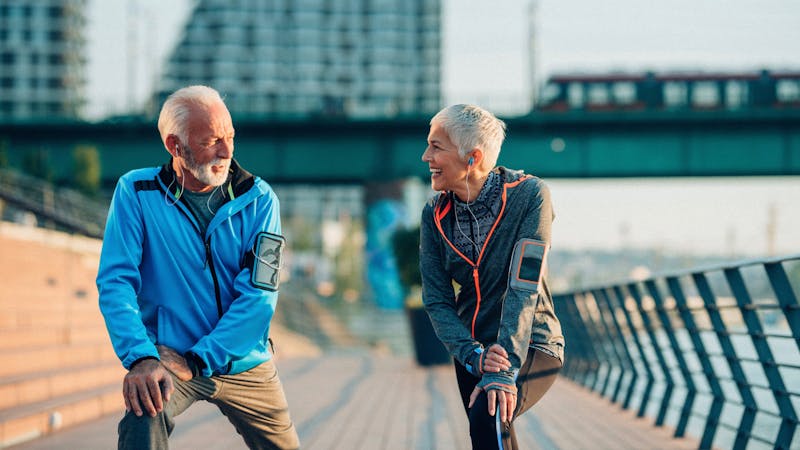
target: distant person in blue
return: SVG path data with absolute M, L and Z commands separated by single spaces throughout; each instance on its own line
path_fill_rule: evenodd
M 122 383 L 126 414 L 119 424 L 119 449 L 167 449 L 175 418 L 199 399 L 216 404 L 251 449 L 297 449 L 299 441 L 269 347 L 268 335 L 278 296 L 278 270 L 282 242 L 278 198 L 267 183 L 240 167 L 233 158 L 234 132 L 231 117 L 217 90 L 204 86 L 192 86 L 180 89 L 166 99 L 157 122 L 164 146 L 172 158 L 163 166 L 134 170 L 120 177 L 110 207 L 97 279 L 100 305 L 114 349 L 128 372 Z
M 432 189 L 440 192 L 429 201 L 422 212 L 420 269 L 423 283 L 423 301 L 438 336 L 455 359 L 456 378 L 469 422 L 473 449 L 518 449 L 513 424 L 514 419 L 538 402 L 553 383 L 562 366 L 564 341 L 545 279 L 553 213 L 549 191 L 543 180 L 519 171 L 495 166 L 505 135 L 505 124 L 488 111 L 472 105 L 454 105 L 441 110 L 431 119 L 427 147 L 421 159 L 429 165 Z

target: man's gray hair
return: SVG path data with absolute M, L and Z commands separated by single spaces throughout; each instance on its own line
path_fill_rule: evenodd
M 506 124 L 491 113 L 475 105 L 463 104 L 459 104 L 445 107 L 431 119 L 430 124 L 438 123 L 448 135 L 451 141 L 458 147 L 459 154 L 463 160 L 472 149 L 479 148 L 483 151 L 484 157 L 490 168 L 494 167 L 498 159 L 502 144 L 505 138 Z
M 224 103 L 218 91 L 210 87 L 201 85 L 194 85 L 179 89 L 170 95 L 164 103 L 161 109 L 158 121 L 158 128 L 163 142 L 165 142 L 168 135 L 172 134 L 177 136 L 182 143 L 186 143 L 188 138 L 188 132 L 187 128 L 189 115 L 193 106 L 200 106 L 209 107 L 218 103 Z

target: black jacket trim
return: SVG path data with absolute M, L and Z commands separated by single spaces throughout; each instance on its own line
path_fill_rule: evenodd
M 154 180 L 140 180 L 134 182 L 134 188 L 136 192 L 142 191 L 159 190 L 158 183 Z
M 235 159 L 231 159 L 230 172 L 229 180 L 226 182 L 232 185 L 234 194 L 237 197 L 249 191 L 255 185 L 255 177 L 249 172 L 241 167 Z M 173 166 L 173 157 L 162 166 L 158 176 L 164 185 L 168 186 L 177 179 Z M 227 198 L 226 202 L 231 200 Z

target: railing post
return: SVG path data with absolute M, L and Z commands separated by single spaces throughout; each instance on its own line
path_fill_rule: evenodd
M 764 264 L 770 283 L 783 312 L 792 334 L 795 343 L 800 350 L 800 305 L 791 285 L 781 262 L 773 262 Z M 797 424 L 796 418 L 790 422 L 784 419 L 776 443 L 776 448 L 790 448 Z
M 605 295 L 603 291 L 598 289 L 591 292 L 597 307 L 604 333 L 606 345 L 610 347 L 612 351 L 610 352 L 613 356 L 612 366 L 616 366 L 619 371 L 613 391 L 609 396 L 611 400 L 616 402 L 616 397 L 622 384 L 625 373 L 625 363 L 622 355 L 623 351 L 620 350 L 618 346 L 622 344 L 623 350 L 625 345 L 620 342 L 621 337 L 614 337 L 609 326 L 609 319 L 605 315 L 610 315 L 611 322 L 615 323 L 613 312 L 603 306 L 609 304 L 605 299 Z M 601 392 L 602 395 L 606 395 L 607 385 Z
M 630 336 L 636 346 L 639 357 L 639 360 L 647 375 L 648 385 L 652 385 L 653 376 L 652 372 L 647 362 L 643 347 L 639 337 L 639 333 L 626 306 L 626 297 L 622 286 L 618 285 L 613 287 L 614 292 L 619 306 L 625 317 L 628 328 L 630 332 Z M 624 409 L 628 409 L 633 396 L 635 386 L 638 374 L 636 370 L 636 365 L 632 363 L 634 370 L 634 376 L 629 386 L 629 388 L 622 406 Z
M 636 283 L 629 283 L 628 289 L 635 301 L 645 329 L 648 335 L 649 341 L 661 369 L 662 374 L 667 385 L 674 384 L 666 361 L 657 340 L 654 327 L 647 312 L 644 308 L 641 293 Z M 637 415 L 639 417 L 645 416 L 646 409 L 655 379 L 655 378 L 647 363 L 649 378 Z
M 621 346 L 622 350 L 620 353 L 625 357 L 620 359 L 622 372 L 612 398 L 612 402 L 619 403 L 618 399 L 621 389 L 623 377 L 627 372 L 631 373 L 627 391 L 626 399 L 628 399 L 638 377 L 638 373 L 635 366 L 629 347 L 629 342 L 627 340 L 617 317 L 616 309 L 611 300 L 612 292 L 617 293 L 609 289 L 603 289 L 599 293 L 605 302 L 608 309 L 609 314 L 612 319 L 613 327 L 617 337 L 613 339 L 616 348 Z M 627 409 L 628 405 L 628 401 L 623 401 L 623 408 Z M 622 309 L 624 310 L 624 304 Z
M 773 262 L 764 264 L 769 280 L 779 304 L 783 311 L 795 342 L 800 350 L 800 306 L 781 262 Z
M 704 273 L 694 273 L 692 275 L 699 294 L 703 300 L 706 310 L 732 374 L 745 408 L 739 426 L 733 448 L 738 449 L 746 448 L 752 429 L 757 409 L 757 405 L 727 330 L 716 303 L 716 299 Z
M 606 295 L 605 289 L 599 289 L 591 292 L 594 298 L 601 316 L 607 340 L 610 344 L 613 350 L 617 364 L 618 376 L 609 397 L 612 402 L 617 403 L 618 396 L 627 373 L 626 361 L 623 356 L 625 348 L 624 342 L 615 318 L 615 314 Z M 609 319 L 612 325 L 609 326 Z
M 724 404 L 724 395 L 702 340 L 697 326 L 685 295 L 677 277 L 668 277 L 667 281 L 671 294 L 675 300 L 676 304 L 686 328 L 700 363 L 713 395 L 713 401 L 706 420 L 705 429 L 701 441 L 700 448 L 710 448 L 719 423 L 718 420 Z M 684 436 L 697 390 L 690 376 L 690 389 L 681 413 L 681 419 L 676 429 L 675 436 Z
M 723 271 L 738 305 L 762 367 L 782 418 L 783 418 L 776 442 L 782 449 L 784 442 L 788 446 L 792 439 L 797 421 L 797 416 L 784 382 L 766 338 L 765 333 L 757 313 L 757 305 L 753 303 L 750 295 L 747 290 L 739 268 L 730 268 Z
M 607 335 L 602 332 L 599 325 L 597 325 L 592 315 L 587 309 L 586 291 L 579 294 L 582 300 L 580 303 L 576 300 L 575 304 L 579 311 L 581 311 L 581 303 L 583 304 L 582 316 L 586 325 L 586 331 L 590 337 L 590 341 L 599 358 L 598 375 L 591 389 L 598 392 L 603 395 L 609 383 L 612 371 L 612 357 L 609 353 L 606 341 Z M 604 375 L 601 381 L 600 368 L 604 368 Z
M 675 332 L 664 304 L 663 298 L 654 280 L 648 280 L 644 283 L 655 303 L 655 309 L 670 344 L 671 349 L 683 378 L 690 377 L 688 367 L 683 356 L 683 352 L 677 340 Z M 674 382 L 670 377 L 670 383 L 665 391 L 665 394 L 660 406 L 658 415 L 655 424 L 659 426 L 663 425 L 674 388 Z
M 585 386 L 590 387 L 589 378 L 596 382 L 599 360 L 586 329 L 588 325 L 583 321 L 576 305 L 574 293 L 559 297 L 559 308 L 564 310 L 564 314 L 559 313 L 559 317 L 565 326 L 564 333 L 567 343 L 567 347 L 565 351 L 565 360 L 568 364 L 569 370 L 568 376 Z

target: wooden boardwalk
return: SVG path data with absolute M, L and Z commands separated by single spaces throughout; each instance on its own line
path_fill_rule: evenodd
M 100 243 L 44 230 L 30 229 L 0 222 L 0 308 L 0 355 L 5 364 L 0 365 L 0 447 L 17 443 L 16 449 L 111 449 L 116 447 L 116 426 L 123 413 L 121 386 L 124 371 L 112 351 L 98 308 L 94 280 Z M 282 293 L 282 305 L 270 332 L 279 344 L 277 364 L 304 449 L 375 449 L 422 450 L 469 449 L 466 417 L 461 406 L 451 365 L 422 369 L 407 357 L 389 356 L 389 345 L 372 345 L 371 350 L 346 334 L 342 324 L 324 310 L 317 311 L 313 302 L 300 302 Z M 516 421 L 521 449 L 691 449 L 699 446 L 696 440 L 672 438 L 670 430 L 653 427 L 651 419 L 636 419 L 634 414 L 565 379 L 560 379 L 542 401 Z M 198 403 L 176 419 L 177 425 L 170 442 L 173 449 L 242 449 L 246 448 L 232 426 L 212 404 Z M 383 329 L 385 335 L 404 339 L 403 317 L 384 315 L 360 319 Z M 288 331 L 284 323 L 296 328 L 304 323 L 326 333 L 304 336 Z M 340 351 L 325 352 L 315 344 L 335 338 Z
M 417 449 L 424 450 L 469 449 L 466 419 L 458 394 L 451 365 L 420 369 L 411 359 L 360 352 L 340 354 L 327 354 L 312 358 L 286 358 L 278 360 L 279 370 L 304 449 L 319 450 L 395 449 L 400 450 Z M 633 414 L 562 377 L 539 404 L 518 419 L 517 428 L 521 448 L 534 450 L 573 449 L 698 449 L 697 439 L 673 439 L 670 429 L 653 427 L 651 419 L 639 419 Z M 171 439 L 171 449 L 247 449 L 233 428 L 215 407 L 207 403 L 198 403 L 176 419 L 176 428 Z M 110 449 L 116 447 L 116 424 L 122 413 L 113 414 L 11 448 L 32 450 L 69 448 L 94 449 Z

